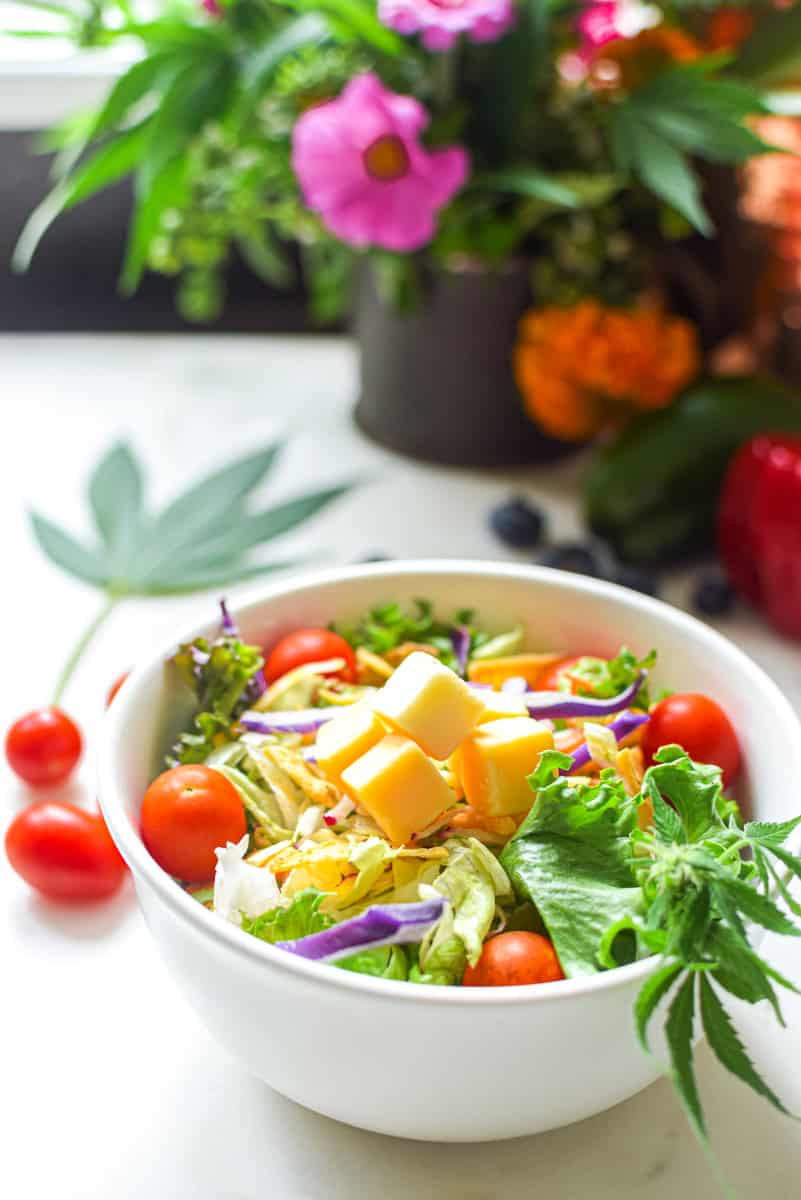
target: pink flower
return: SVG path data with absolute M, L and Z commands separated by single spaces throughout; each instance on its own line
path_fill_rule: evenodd
M 378 16 L 384 24 L 404 35 L 421 33 L 423 43 L 428 50 L 435 51 L 447 50 L 461 33 L 466 33 L 473 42 L 491 42 L 497 40 L 515 23 L 516 17 L 513 0 L 378 0 Z
M 224 15 L 220 3 L 216 0 L 201 0 L 201 7 L 210 15 L 216 18 L 220 18 Z
M 292 164 L 308 207 L 319 214 L 326 228 L 347 244 L 357 247 L 376 246 L 399 252 L 413 251 L 427 244 L 434 235 L 436 213 L 464 185 L 470 169 L 466 151 L 456 146 L 429 152 L 419 143 L 419 135 L 428 123 L 428 113 L 416 99 L 389 91 L 373 73 L 365 73 L 353 78 L 338 98 L 309 109 L 298 119 L 293 130 Z
M 578 18 L 576 24 L 582 43 L 582 51 L 589 52 L 623 36 L 619 26 L 621 3 L 617 0 L 597 0 L 585 7 Z

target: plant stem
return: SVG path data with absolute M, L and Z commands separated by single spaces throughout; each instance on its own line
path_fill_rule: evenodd
M 52 702 L 54 706 L 59 704 L 66 688 L 85 651 L 96 634 L 121 598 L 115 594 L 107 594 L 103 605 L 81 636 L 67 659 L 56 684 Z

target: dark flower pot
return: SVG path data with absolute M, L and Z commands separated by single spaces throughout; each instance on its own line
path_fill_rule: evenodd
M 360 349 L 360 395 L 356 411 L 356 422 L 369 437 L 397 452 L 433 462 L 467 466 L 489 466 L 538 463 L 554 459 L 570 450 L 565 444 L 545 437 L 525 414 L 513 377 L 512 354 L 519 318 L 531 303 L 527 270 L 524 263 L 494 273 L 476 270 L 434 272 L 420 309 L 411 315 L 400 315 L 381 300 L 369 269 L 362 278 L 354 326 Z

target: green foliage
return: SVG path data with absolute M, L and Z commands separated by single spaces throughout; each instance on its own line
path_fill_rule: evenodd
M 458 626 L 467 628 L 470 638 L 470 655 L 486 643 L 489 635 L 475 627 L 473 610 L 465 609 L 455 612 L 451 621 L 445 621 L 435 615 L 431 601 L 417 598 L 414 611 L 407 611 L 395 601 L 374 607 L 366 616 L 354 624 L 346 626 L 332 626 L 355 648 L 362 647 L 381 655 L 407 642 L 421 643 L 432 646 L 437 650 L 440 660 L 453 669 L 457 666 L 451 635 Z
M 172 660 L 184 682 L 194 695 L 198 711 L 193 730 L 182 734 L 170 760 L 170 765 L 205 762 L 218 741 L 228 737 L 233 721 L 248 704 L 248 686 L 263 666 L 264 661 L 259 648 L 243 643 L 238 636 L 222 632 L 213 643 L 202 637 L 179 647 Z
M 42 550 L 56 565 L 84 581 L 106 590 L 112 596 L 178 594 L 220 587 L 272 571 L 288 564 L 276 562 L 253 564 L 246 555 L 253 549 L 299 525 L 348 490 L 343 486 L 310 493 L 252 515 L 246 511 L 247 498 L 273 467 L 280 447 L 273 445 L 218 469 L 172 501 L 161 513 L 151 513 L 145 508 L 142 470 L 129 445 L 121 444 L 112 448 L 96 467 L 89 481 L 89 496 L 98 542 L 87 546 L 36 512 L 31 514 L 32 531 Z
M 801 823 L 801 817 L 780 823 L 752 822 L 741 828 L 724 810 L 719 768 L 693 762 L 679 746 L 662 747 L 645 776 L 640 797 L 630 798 L 613 772 L 603 772 L 600 783 L 589 787 L 555 774 L 570 761 L 555 752 L 544 755 L 530 782 L 537 796 L 530 813 L 500 856 L 518 897 L 534 905 L 569 977 L 587 975 L 656 952 L 663 960 L 641 989 L 634 1006 L 638 1040 L 647 1048 L 648 1028 L 657 1011 L 667 1010 L 664 1025 L 672 1079 L 696 1134 L 704 1141 L 706 1129 L 693 1066 L 695 1019 L 698 1013 L 712 1050 L 725 1067 L 784 1112 L 784 1106 L 758 1074 L 742 1046 L 719 996 L 724 990 L 752 1004 L 767 999 L 782 1020 L 774 985 L 797 990 L 756 954 L 749 940 L 749 923 L 788 936 L 801 936 L 801 927 L 778 906 L 771 889 L 774 885 L 797 917 L 801 907 L 788 892 L 787 877 L 801 878 L 801 861 L 784 845 Z M 644 832 L 637 827 L 637 808 L 647 798 L 654 806 L 653 826 Z
M 378 73 L 389 88 L 419 98 L 431 118 L 424 140 L 432 148 L 460 142 L 469 151 L 473 174 L 465 187 L 440 214 L 435 238 L 424 254 L 398 255 L 370 248 L 380 293 L 403 313 L 425 302 L 425 266 L 469 257 L 493 265 L 522 254 L 534 263 L 533 287 L 542 303 L 571 303 L 593 294 L 612 304 L 630 304 L 648 279 L 648 241 L 661 225 L 711 230 L 693 160 L 736 163 L 765 148 L 745 120 L 763 106 L 751 83 L 777 82 L 795 55 L 797 10 L 767 14 L 733 65 L 718 56 L 664 70 L 627 94 L 602 97 L 588 84 L 566 85 L 556 66 L 576 35 L 573 0 L 519 0 L 515 27 L 495 43 L 478 45 L 464 38 L 453 53 L 428 54 L 417 38 L 404 38 L 380 22 L 373 0 L 228 0 L 218 18 L 190 0 L 173 0 L 149 20 L 129 0 L 89 0 L 80 7 L 26 0 L 31 8 L 52 18 L 53 32 L 86 47 L 106 47 L 124 38 L 142 51 L 95 112 L 63 123 L 49 143 L 58 147 L 54 187 L 27 221 L 14 254 L 15 269 L 25 270 L 53 219 L 124 177 L 132 179 L 135 201 L 119 286 L 126 295 L 135 290 L 147 268 L 176 278 L 177 305 L 188 321 L 213 322 L 225 303 L 225 273 L 237 254 L 270 286 L 284 287 L 294 274 L 286 243 L 297 243 L 315 320 L 338 320 L 349 307 L 354 257 L 305 206 L 291 165 L 291 129 L 308 106 L 338 95 L 348 80 L 367 69 Z M 662 4 L 668 20 L 685 20 L 684 8 Z M 687 11 L 690 26 L 699 14 Z
M 327 929 L 334 923 L 331 917 L 319 911 L 326 894 L 311 887 L 298 893 L 287 907 L 279 907 L 255 918 L 242 917 L 242 930 L 270 944 L 278 942 L 295 940 Z
M 746 117 L 765 109 L 757 91 L 734 80 L 717 78 L 711 74 L 717 64 L 713 58 L 669 68 L 635 90 L 621 102 L 610 106 L 608 125 L 613 160 L 620 171 L 630 171 L 660 199 L 683 216 L 694 228 L 708 235 L 713 227 L 701 201 L 699 179 L 690 162 L 691 155 L 714 162 L 738 163 L 769 148 L 743 123 Z
M 640 660 L 624 646 L 615 657 L 609 660 L 585 656 L 570 668 L 569 677 L 560 681 L 560 689 L 601 699 L 616 697 L 631 685 L 643 671 L 653 668 L 657 657 L 655 649 Z M 643 684 L 636 698 L 636 705 L 647 710 L 650 706 L 647 684 Z

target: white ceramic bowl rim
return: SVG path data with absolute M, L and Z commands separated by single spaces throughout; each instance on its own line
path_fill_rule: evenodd
M 167 660 L 177 645 L 207 633 L 213 622 L 207 621 L 170 639 L 131 672 L 106 714 L 99 767 L 99 804 L 114 839 L 129 866 L 202 936 L 210 936 L 253 962 L 267 961 L 284 972 L 304 978 L 310 984 L 371 993 L 378 1000 L 402 997 L 407 1003 L 489 1005 L 558 1003 L 562 998 L 614 988 L 649 976 L 655 961 L 651 958 L 594 975 L 541 985 L 525 985 L 502 988 L 467 988 L 415 985 L 332 969 L 329 964 L 310 962 L 241 932 L 235 925 L 221 920 L 182 889 L 151 857 L 124 808 L 122 787 L 117 782 L 114 749 L 136 704 L 143 680 L 153 668 Z M 234 609 L 234 619 L 258 612 L 271 600 L 350 580 L 428 574 L 433 576 L 470 575 L 529 579 L 534 583 L 557 583 L 579 592 L 601 595 L 653 615 L 658 620 L 701 637 L 769 699 L 775 717 L 787 727 L 786 745 L 801 746 L 801 726 L 788 700 L 763 670 L 727 638 L 690 615 L 661 601 L 613 584 L 544 567 L 476 560 L 407 560 L 336 568 L 307 574 L 295 582 L 274 583 Z M 790 841 L 796 853 L 801 847 L 801 827 Z

